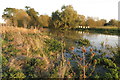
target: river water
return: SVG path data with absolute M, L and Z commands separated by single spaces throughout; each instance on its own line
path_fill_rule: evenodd
M 71 43 L 75 40 L 73 39 L 78 39 L 82 38 L 87 39 L 90 41 L 91 45 L 95 47 L 100 48 L 102 43 L 104 44 L 102 45 L 108 45 L 114 47 L 116 47 L 118 44 L 118 35 L 113 35 L 98 33 L 94 33 L 79 31 L 64 31 L 62 32 L 58 30 L 53 30 L 51 31 L 50 32 L 51 36 L 53 36 L 57 38 L 61 38 L 61 33 L 64 37 L 64 39 L 67 45 L 68 44 L 70 46 L 74 44 L 75 43 Z
M 118 36 L 116 35 L 108 35 L 104 34 L 100 33 L 102 34 L 98 33 L 91 33 L 87 32 L 89 33 L 81 32 L 79 30 L 78 34 L 82 35 L 82 37 L 88 39 L 92 45 L 98 47 L 98 49 L 101 45 L 101 43 L 104 43 L 104 45 L 109 45 L 113 47 L 116 47 L 118 44 Z
M 52 30 L 50 30 L 48 34 L 49 35 L 54 38 L 61 41 L 62 38 L 65 43 L 67 49 L 68 48 L 72 46 L 73 46 L 75 47 L 74 52 L 78 54 L 81 54 L 81 52 L 78 52 L 82 50 L 80 49 L 79 49 L 76 43 L 75 42 L 75 41 L 80 39 L 81 38 L 87 39 L 91 42 L 89 43 L 92 45 L 87 47 L 86 45 L 86 49 L 89 53 L 89 49 L 92 48 L 95 50 L 95 49 L 98 51 L 93 51 L 96 53 L 100 55 L 103 53 L 108 53 L 104 56 L 109 57 L 111 57 L 115 55 L 111 53 L 114 51 L 116 51 L 115 47 L 116 49 L 118 45 L 118 35 L 113 35 L 98 33 L 91 33 L 87 31 L 88 32 L 78 31 L 68 30 L 68 31 Z M 65 53 L 65 55 L 69 55 L 70 57 L 70 54 L 69 53 Z M 102 52 L 99 52 L 100 49 Z

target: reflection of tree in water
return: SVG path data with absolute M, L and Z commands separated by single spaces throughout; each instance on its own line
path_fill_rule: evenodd
M 58 40 L 59 40 L 63 39 L 66 45 L 66 47 L 73 46 L 74 45 L 75 47 L 75 45 L 74 41 L 83 37 L 75 31 L 72 31 L 68 30 L 70 31 L 60 30 L 52 30 L 50 31 L 51 37 L 53 37 Z

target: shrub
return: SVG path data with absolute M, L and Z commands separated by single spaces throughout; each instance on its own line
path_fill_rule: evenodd
M 54 39 L 46 39 L 45 41 L 47 47 L 48 45 L 47 49 L 48 47 L 48 51 L 54 51 L 52 52 L 61 51 L 62 47 L 62 43 Z
M 81 39 L 83 38 L 80 39 L 76 41 L 75 42 L 80 46 L 84 46 L 82 45 L 86 46 L 90 46 L 90 41 L 87 39 Z

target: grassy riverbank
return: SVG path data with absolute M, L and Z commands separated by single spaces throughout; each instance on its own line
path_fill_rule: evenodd
M 82 31 L 88 31 L 94 33 L 94 32 L 97 33 L 110 34 L 119 35 L 120 29 L 117 27 L 113 27 L 107 26 L 109 27 L 98 27 L 84 28 L 74 28 L 71 30 Z
M 0 40 L 2 44 L 2 77 L 5 78 L 29 78 L 48 77 L 49 76 L 49 72 L 51 72 L 54 66 L 53 66 L 57 60 L 56 58 L 60 56 L 61 43 L 59 41 L 52 39 L 48 36 L 46 35 L 42 32 L 38 30 L 34 29 L 30 29 L 10 27 L 0 27 L 0 34 L 2 34 L 2 38 L 1 36 Z M 57 56 L 55 55 L 58 54 Z
M 13 27 L 0 27 L 0 34 L 2 34 L 2 36 L 0 40 L 2 44 L 2 77 L 6 79 L 7 78 L 83 78 L 116 78 L 116 79 L 120 77 L 119 74 L 119 70 L 120 70 L 118 66 L 120 66 L 119 63 L 119 52 L 117 52 L 117 49 L 111 48 L 108 49 L 113 51 L 110 53 L 115 55 L 115 57 L 112 57 L 108 58 L 104 56 L 108 53 L 103 52 L 105 51 L 94 49 L 96 48 L 89 48 L 87 47 L 91 45 L 90 44 L 89 40 L 75 37 L 74 35 L 76 35 L 74 33 L 68 34 L 70 33 L 66 33 L 66 35 L 61 34 L 62 32 L 56 36 L 52 37 L 51 38 L 52 34 L 46 35 L 48 34 L 43 32 L 45 31 L 41 31 L 36 29 L 29 29 Z M 75 46 L 73 45 L 66 45 L 64 39 L 64 38 L 72 40 L 68 43 L 71 44 L 79 44 Z M 85 64 L 82 63 L 85 62 Z

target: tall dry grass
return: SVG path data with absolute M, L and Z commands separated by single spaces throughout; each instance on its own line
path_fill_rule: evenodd
M 9 54 L 15 55 L 15 58 L 12 59 L 14 59 L 21 58 L 21 57 L 40 58 L 46 62 L 46 64 L 49 64 L 49 61 L 43 50 L 43 48 L 45 48 L 44 44 L 45 46 L 45 44 L 44 40 L 50 38 L 46 35 L 42 34 L 43 33 L 39 30 L 35 29 L 31 29 L 21 28 L 15 27 L 3 26 L 5 27 L 0 27 L 0 33 L 2 36 L 3 45 L 2 43 L 3 54 L 4 52 L 6 53 L 10 56 Z M 7 50 L 8 52 L 6 52 Z M 12 61 L 14 60 L 10 60 Z M 9 51 L 8 50 L 9 48 Z
M 20 32 L 25 34 L 30 33 L 41 33 L 40 30 L 34 29 L 28 29 L 20 27 L 16 27 L 6 26 L 2 26 L 1 25 L 0 30 L 1 35 L 2 33 L 11 32 Z

